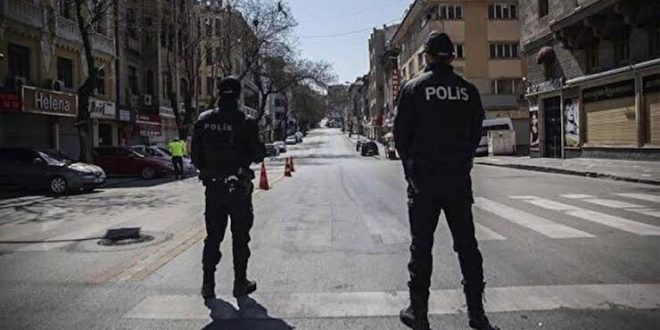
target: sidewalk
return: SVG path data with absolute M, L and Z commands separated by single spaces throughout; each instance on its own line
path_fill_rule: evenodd
M 475 158 L 475 164 L 513 168 L 536 171 L 566 174 L 590 177 L 603 178 L 632 182 L 660 185 L 660 162 L 644 161 L 600 159 L 585 158 L 563 159 L 519 157 L 503 156 L 492 156 L 488 157 Z

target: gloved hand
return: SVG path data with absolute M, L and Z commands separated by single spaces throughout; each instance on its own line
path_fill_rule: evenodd
M 410 159 L 408 159 L 403 161 L 404 167 L 404 171 L 406 179 L 409 185 L 409 187 L 415 194 L 419 194 L 420 190 L 420 188 L 418 182 L 417 182 L 415 173 L 414 168 L 414 161 Z

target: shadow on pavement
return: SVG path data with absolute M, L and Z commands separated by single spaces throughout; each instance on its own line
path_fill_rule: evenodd
M 268 315 L 268 310 L 262 305 L 255 300 L 249 297 L 243 297 L 238 299 L 238 311 L 232 304 L 220 299 L 214 299 L 206 302 L 207 307 L 211 310 L 211 317 L 214 321 L 201 330 L 290 330 L 294 328 L 281 319 L 274 318 Z
M 104 187 L 97 188 L 100 189 L 127 188 L 140 188 L 151 187 L 165 184 L 177 181 L 180 181 L 171 176 L 167 176 L 169 177 L 164 177 L 147 180 L 140 178 L 110 178 Z M 196 175 L 189 174 L 185 176 L 184 180 L 196 177 Z

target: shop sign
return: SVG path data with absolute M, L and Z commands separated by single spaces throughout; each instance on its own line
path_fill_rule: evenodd
M 556 78 L 558 79 L 554 79 L 546 81 L 536 84 L 530 86 L 528 90 L 528 94 L 531 94 L 548 92 L 556 90 L 561 89 L 563 85 L 563 82 L 561 78 Z
M 119 120 L 121 121 L 130 122 L 131 120 L 131 110 L 119 109 Z
M 21 97 L 17 93 L 9 92 L 0 92 L 0 111 L 7 112 L 20 112 L 22 108 L 22 101 Z
M 137 117 L 137 122 L 140 123 L 150 124 L 155 125 L 159 125 L 161 124 L 161 120 L 159 115 L 151 114 L 139 114 Z
M 159 115 L 164 118 L 175 118 L 174 110 L 173 109 L 169 107 L 165 107 L 161 106 L 159 109 Z
M 648 76 L 643 78 L 643 89 L 644 93 L 660 92 L 660 74 L 656 74 L 654 75 Z
M 626 97 L 635 95 L 635 84 L 634 80 L 627 80 L 606 85 L 583 89 L 582 94 L 583 103 L 595 102 L 600 101 L 611 99 Z
M 75 94 L 48 90 L 36 88 L 35 87 L 23 86 L 23 112 L 35 113 L 51 115 L 75 117 L 77 114 L 77 97 Z
M 116 107 L 114 102 L 94 98 L 90 98 L 89 103 L 89 110 L 91 118 L 95 118 L 116 119 Z

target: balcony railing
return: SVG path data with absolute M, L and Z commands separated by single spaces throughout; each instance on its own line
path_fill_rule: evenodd
M 114 40 L 107 36 L 97 33 L 96 33 L 91 36 L 92 44 L 93 49 L 102 52 L 109 54 L 115 54 Z
M 3 17 L 37 28 L 41 28 L 45 27 L 45 10 L 36 5 L 23 0 L 4 0 L 0 2 L 0 11 Z
M 76 22 L 61 16 L 57 16 L 55 34 L 59 37 L 78 44 L 82 44 L 82 40 L 79 28 Z M 94 32 L 90 36 L 91 45 L 94 50 L 108 54 L 115 54 L 114 40 L 107 36 Z

